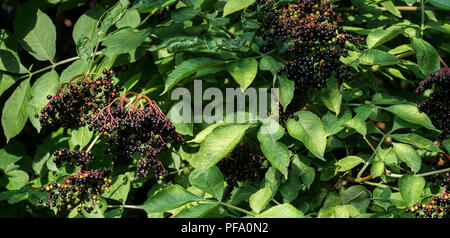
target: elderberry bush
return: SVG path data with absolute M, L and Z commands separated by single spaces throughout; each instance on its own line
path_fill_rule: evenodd
M 7 0 L 0 5 L 0 217 L 117 218 L 182 218 L 186 217 L 243 218 L 387 218 L 448 218 L 450 157 L 449 110 L 449 1 L 295 0 L 117 1 L 71 1 Z

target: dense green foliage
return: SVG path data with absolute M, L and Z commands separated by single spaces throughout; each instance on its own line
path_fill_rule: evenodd
M 433 206 L 433 217 L 448 216 L 443 208 L 450 205 L 448 190 L 450 165 L 449 112 L 448 85 L 450 74 L 445 62 L 450 59 L 450 0 L 333 0 L 329 3 L 321 0 L 280 1 L 244 0 L 102 0 L 98 1 L 42 0 L 21 1 L 7 0 L 0 7 L 0 98 L 1 120 L 0 159 L 0 217 L 174 217 L 178 218 L 215 217 L 333 217 L 346 218 L 427 216 Z M 179 110 L 171 95 L 176 88 L 184 87 L 194 96 L 195 80 L 202 80 L 202 90 L 214 87 L 225 93 L 226 88 L 279 88 L 280 119 L 249 120 L 254 116 L 247 107 L 245 123 L 213 122 L 178 122 Z M 102 113 L 102 106 L 124 116 L 133 108 L 139 120 L 134 123 L 112 121 L 105 130 L 98 120 L 82 118 L 90 112 Z M 84 79 L 60 103 L 58 94 L 68 85 L 76 86 L 77 75 Z M 51 111 L 70 110 L 57 125 Z M 119 94 L 121 106 L 116 110 L 105 106 L 114 104 Z M 74 103 L 73 95 L 79 95 L 87 106 Z M 211 101 L 204 99 L 201 106 L 205 111 Z M 224 118 L 235 118 L 239 113 L 224 114 Z M 152 125 L 161 118 L 165 123 Z

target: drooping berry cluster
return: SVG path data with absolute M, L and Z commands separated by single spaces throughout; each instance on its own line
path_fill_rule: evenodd
M 92 212 L 96 213 L 98 212 L 95 208 L 95 204 L 100 204 L 100 196 L 104 191 L 108 192 L 111 181 L 108 177 L 110 171 L 108 168 L 101 171 L 92 170 L 88 171 L 80 170 L 77 174 L 68 176 L 64 182 L 60 183 L 56 182 L 51 182 L 40 190 L 48 193 L 47 197 L 41 198 L 38 202 L 48 208 L 52 207 L 56 208 L 58 212 L 65 211 L 72 211 L 76 206 L 78 213 L 82 214 L 83 210 L 89 213 Z
M 138 161 L 136 177 L 145 177 L 149 174 L 149 170 L 154 170 L 156 177 L 163 176 L 167 171 L 157 158 L 157 154 L 167 149 L 167 144 L 183 143 L 181 136 L 176 132 L 174 127 L 155 102 L 144 95 L 131 92 L 120 95 L 123 88 L 114 84 L 112 79 L 113 71 L 104 69 L 103 74 L 107 75 L 103 77 L 95 73 L 81 74 L 76 76 L 67 83 L 60 85 L 53 96 L 48 96 L 49 102 L 38 116 L 42 126 L 61 126 L 67 129 L 71 129 L 87 125 L 89 129 L 103 134 L 108 137 L 107 141 L 108 147 L 107 152 L 115 155 L 118 159 L 129 158 L 135 153 L 139 153 L 142 158 Z M 85 159 L 74 163 L 80 165 L 89 161 Z M 82 81 L 76 83 L 72 81 L 82 76 Z
M 254 147 L 247 143 L 244 142 L 239 145 L 226 157 L 221 160 L 217 165 L 225 177 L 225 181 L 230 185 L 236 185 L 238 181 L 246 181 L 244 180 L 255 178 L 255 176 L 261 169 L 264 158 L 262 154 Z
M 431 74 L 424 80 L 420 84 L 416 91 L 420 93 L 424 92 L 425 90 L 433 88 L 434 84 L 434 90 L 427 99 L 418 106 L 419 110 L 423 111 L 429 116 L 436 128 L 442 131 L 441 138 L 444 139 L 449 137 L 450 133 L 450 97 L 447 95 L 450 95 L 450 68 L 445 67 Z
M 444 193 L 440 195 L 431 198 L 431 203 L 427 204 L 418 203 L 412 207 L 406 209 L 406 212 L 414 213 L 414 218 L 448 218 L 450 214 L 449 215 L 450 205 L 450 191 L 448 186 L 450 185 L 450 171 L 445 173 L 441 173 L 434 176 L 434 185 L 444 187 Z
M 95 73 L 83 74 L 78 75 L 71 79 L 69 82 L 61 84 L 56 90 L 54 95 L 49 95 L 46 97 L 50 100 L 41 111 L 41 115 L 35 115 L 39 120 L 42 127 L 50 126 L 61 127 L 68 129 L 76 128 L 85 125 L 85 120 L 84 116 L 90 112 L 94 112 L 106 106 L 115 98 L 120 95 L 120 91 L 124 89 L 114 84 L 112 77 L 113 71 L 102 70 L 105 75 L 105 77 Z M 82 76 L 82 81 L 74 82 L 74 81 Z
M 134 153 L 139 153 L 141 159 L 138 161 L 136 177 L 146 177 L 151 169 L 155 172 L 156 177 L 162 176 L 167 172 L 163 165 L 157 158 L 157 154 L 167 149 L 167 143 L 175 144 L 184 142 L 181 136 L 175 131 L 175 127 L 167 118 L 154 101 L 142 94 L 137 94 L 132 92 L 128 92 L 114 100 L 106 107 L 105 107 L 92 116 L 87 117 L 87 121 L 90 130 L 95 130 L 100 132 L 109 137 L 107 141 L 109 147 L 107 152 L 123 158 L 131 157 Z M 134 102 L 128 96 L 134 96 Z
M 81 166 L 81 165 L 85 166 L 89 165 L 90 162 L 95 159 L 94 154 L 93 156 L 92 151 L 85 152 L 85 151 L 72 150 L 68 150 L 64 148 L 54 152 L 53 155 L 56 157 L 52 160 L 54 161 L 56 165 L 59 165 L 65 162 L 66 162 L 69 167 L 77 166 Z
M 339 60 L 341 56 L 346 57 L 348 53 L 348 47 L 347 42 L 358 43 L 364 38 L 358 36 L 354 36 L 346 32 L 339 24 L 341 20 L 333 10 L 333 7 L 329 1 L 316 0 L 299 0 L 294 3 L 285 4 L 281 3 L 274 4 L 274 0 L 256 0 L 256 4 L 260 13 L 259 26 L 257 33 L 267 44 L 263 47 L 265 51 L 275 46 L 276 41 L 288 42 L 288 52 L 283 55 L 286 61 L 278 73 L 284 73 L 290 79 L 296 82 L 297 88 L 303 89 L 313 87 L 320 87 L 334 74 L 337 79 L 341 80 L 348 76 L 348 67 Z

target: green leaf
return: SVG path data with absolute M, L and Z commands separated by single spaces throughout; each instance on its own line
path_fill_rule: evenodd
M 364 163 L 364 160 L 361 158 L 357 156 L 348 156 L 344 158 L 335 163 L 336 166 L 338 166 L 337 171 L 339 172 L 343 172 L 351 169 L 361 163 Z
M 352 115 L 350 109 L 346 108 L 343 112 L 339 118 L 335 115 L 330 112 L 328 112 L 322 117 L 322 121 L 325 129 L 327 133 L 328 136 L 333 135 L 339 132 L 346 127 L 342 126 L 346 124 L 344 123 L 348 121 L 351 119 Z
M 193 136 L 194 123 L 192 123 L 193 119 L 191 117 L 191 122 L 184 122 L 183 119 L 183 108 L 181 107 L 175 106 L 178 104 L 175 104 L 169 111 L 167 114 L 167 118 L 172 121 L 172 123 L 175 127 L 177 132 L 183 135 L 188 135 Z
M 445 139 L 447 140 L 442 141 L 442 145 L 444 146 L 448 153 L 450 153 L 450 139 Z
M 269 162 L 287 178 L 288 172 L 288 168 L 290 161 L 290 156 L 289 151 L 287 146 L 278 140 L 282 138 L 284 134 L 284 128 L 273 120 L 269 119 L 269 121 L 265 122 L 260 128 L 257 135 L 258 141 L 260 142 L 260 146 L 261 150 Z
M 15 162 L 19 161 L 22 157 L 14 154 L 8 153 L 6 149 L 4 148 L 3 147 L 0 151 L 0 169 L 4 171 L 2 172 L 6 172 Z
M 351 3 L 358 8 L 358 10 L 362 12 L 363 13 L 370 13 L 376 16 L 380 15 L 381 14 L 381 10 L 377 5 L 375 2 L 364 0 L 352 0 Z
M 129 27 L 134 28 L 138 27 L 141 21 L 141 19 L 138 11 L 136 10 L 127 10 L 120 20 L 116 22 L 116 27 L 120 29 L 121 28 Z
M 131 188 L 131 181 L 133 178 L 131 172 L 126 172 L 128 173 L 118 175 L 116 179 L 114 181 L 110 186 L 109 188 L 110 192 L 106 192 L 102 194 L 102 197 L 118 201 L 123 204 L 125 204 L 126 200 L 127 200 L 128 194 Z
M 362 200 L 360 199 L 368 198 L 370 197 L 370 193 L 364 186 L 360 185 L 355 185 L 346 189 L 342 194 L 340 198 L 342 204 L 349 204 L 355 201 Z
M 403 32 L 403 28 L 401 27 L 395 26 L 385 30 L 381 29 L 378 29 L 371 32 L 367 35 L 367 37 L 366 41 L 369 48 L 375 48 L 391 40 Z M 396 9 L 395 6 L 394 9 Z
M 398 181 L 398 185 L 400 192 L 401 196 L 406 203 L 407 206 L 410 207 L 421 201 L 421 199 L 425 185 L 425 179 L 422 177 L 420 177 L 412 175 L 403 175 Z
M 261 58 L 259 64 L 259 69 L 261 70 L 270 71 L 273 75 L 277 75 L 277 70 L 279 70 L 282 66 L 283 64 L 275 59 L 269 55 L 264 54 Z
M 255 218 L 301 218 L 303 217 L 303 213 L 290 204 L 286 203 L 282 204 L 272 207 L 266 211 L 262 213 L 255 216 Z
M 402 17 L 401 14 L 401 13 L 396 7 L 392 1 L 384 1 L 380 3 L 383 7 L 384 7 L 391 13 L 396 16 L 400 18 Z
M 310 160 L 306 157 L 302 156 L 294 155 L 289 172 L 287 181 L 282 184 L 279 190 L 283 198 L 283 202 L 288 203 L 292 202 L 293 200 L 297 198 L 298 194 L 301 189 L 309 188 L 313 182 L 315 177 L 315 169 L 305 164 Z
M 290 80 L 285 76 L 283 75 L 279 77 L 279 82 L 280 88 L 279 92 L 280 96 L 280 102 L 283 107 L 283 110 L 284 112 L 292 100 L 294 96 L 295 84 L 295 82 L 291 80 Z
M 266 187 L 259 190 L 255 193 L 250 196 L 249 201 L 250 208 L 258 214 L 266 207 L 270 200 L 272 196 L 272 192 L 271 189 Z
M 388 188 L 382 188 L 378 187 L 373 190 L 373 194 L 374 204 L 375 204 L 382 207 L 383 209 L 387 210 L 388 208 L 391 204 L 389 201 L 389 197 L 390 198 L 392 193 L 390 189 Z
M 127 0 L 118 0 L 114 6 L 107 10 L 97 30 L 97 34 L 101 37 L 98 39 L 100 39 L 105 35 L 106 35 L 109 28 L 121 19 L 121 18 L 125 13 L 130 2 Z
M 402 0 L 409 6 L 411 6 L 419 0 Z
M 372 175 L 372 179 L 373 178 L 379 177 L 384 174 L 385 170 L 385 166 L 383 162 L 381 161 L 376 161 L 372 164 L 371 168 L 370 173 Z
M 430 0 L 430 3 L 435 6 L 443 9 L 450 10 L 450 5 L 449 1 L 445 0 Z
M 396 105 L 393 105 L 383 109 L 388 111 L 394 114 L 404 120 L 415 124 L 421 125 L 428 129 L 436 131 L 438 131 L 434 126 L 428 116 L 424 113 L 419 111 L 417 107 L 417 106 L 409 104 L 400 104 Z
M 29 181 L 29 177 L 27 173 L 21 170 L 11 170 L 13 171 L 9 171 L 4 175 L 0 178 L 0 183 L 5 185 L 5 188 L 11 191 L 12 190 L 16 190 L 20 189 L 25 186 L 28 182 Z
M 295 138 L 301 141 L 312 154 L 319 158 L 323 160 L 323 156 L 325 151 L 327 134 L 326 133 L 323 125 L 319 117 L 311 112 L 307 111 L 300 111 L 293 114 L 298 117 L 298 121 L 290 117 L 287 122 L 286 127 L 290 135 Z
M 407 103 L 407 101 L 403 99 L 396 97 L 390 95 L 385 93 L 376 93 L 372 95 L 372 99 L 371 100 L 373 104 L 378 105 L 387 105 L 398 104 L 402 104 Z
M 213 166 L 207 169 L 195 169 L 189 176 L 189 182 L 194 186 L 214 196 L 217 200 L 221 201 L 224 187 L 224 180 L 223 176 L 221 172 L 217 166 Z
M 395 55 L 376 49 L 367 49 L 363 51 L 362 52 L 359 59 L 360 63 L 364 65 L 379 65 L 383 66 L 390 65 L 398 64 L 400 62 Z
M 163 212 L 177 208 L 189 202 L 198 200 L 202 200 L 202 199 L 189 192 L 187 192 L 184 188 L 179 185 L 170 185 L 163 189 L 159 191 L 148 199 L 143 205 L 139 205 L 138 207 L 144 208 L 146 212 Z
M 184 61 L 173 70 L 169 75 L 165 83 L 165 88 L 163 94 L 165 93 L 173 87 L 180 81 L 185 78 L 203 69 L 214 66 L 226 63 L 224 61 L 208 58 L 200 57 L 202 58 L 192 58 Z
M 325 209 L 321 209 L 318 214 L 317 218 L 344 218 L 355 217 L 359 215 L 360 213 L 358 209 L 355 206 L 348 204 L 344 205 L 341 205 L 329 207 Z
M 346 123 L 346 125 L 354 129 L 360 134 L 366 137 L 367 129 L 365 122 L 360 118 L 355 116 L 355 117 Z
M 64 83 L 68 82 L 75 76 L 79 74 L 85 73 L 88 69 L 89 68 L 87 63 L 85 61 L 81 60 L 77 60 L 71 64 L 66 68 L 64 70 L 61 74 L 60 77 L 60 83 Z
M 0 29 L 0 70 L 4 70 L 12 73 L 23 74 L 29 71 L 21 64 L 18 53 L 17 44 L 16 42 L 9 32 L 3 29 Z
M 255 2 L 255 0 L 227 0 L 223 10 L 223 17 L 224 17 L 230 14 L 243 9 L 249 6 Z
M 226 125 L 226 124 L 222 122 L 219 122 L 212 124 L 207 127 L 197 134 L 195 138 L 187 142 L 190 143 L 201 143 L 206 137 L 208 135 L 217 127 L 219 126 Z
M 98 35 L 96 31 L 97 27 L 97 23 L 100 18 L 105 11 L 106 10 L 102 7 L 98 5 L 90 9 L 78 18 L 78 19 L 74 26 L 72 34 L 75 43 L 79 42 L 82 37 L 87 37 L 94 45 L 97 41 L 98 37 Z
M 129 28 L 125 28 L 105 37 L 102 44 L 107 48 L 102 50 L 102 53 L 111 58 L 120 54 L 124 53 L 128 53 L 136 49 L 145 39 L 150 33 L 150 28 L 141 30 L 140 31 Z
M 25 187 L 19 190 L 16 190 L 0 192 L 0 201 L 6 200 L 10 204 L 14 204 L 24 200 L 28 199 L 28 191 L 32 188 L 30 187 Z
M 10 87 L 15 83 L 17 79 L 13 76 L 0 72 L 0 96 Z
M 340 112 L 341 105 L 342 101 L 342 95 L 339 89 L 339 86 L 337 80 L 333 77 L 327 81 L 327 87 L 321 90 L 321 98 L 326 107 L 330 110 L 334 112 L 335 112 L 337 116 Z
M 217 163 L 231 152 L 242 139 L 246 131 L 252 124 L 227 124 L 216 128 L 209 134 L 205 138 L 202 142 L 199 150 L 194 156 L 191 161 L 192 166 L 196 168 L 209 168 Z
M 244 90 L 252 83 L 256 76 L 258 69 L 258 61 L 254 58 L 243 58 L 245 59 L 240 59 L 236 61 L 234 61 L 226 65 L 227 70 L 232 76 L 239 85 Z
M 171 11 L 171 16 L 173 20 L 176 23 L 180 23 L 189 20 L 193 18 L 197 15 L 199 14 L 201 9 L 197 8 L 188 7 L 185 7 L 181 8 Z
M 11 138 L 19 134 L 25 125 L 28 118 L 27 109 L 30 97 L 30 77 L 21 83 L 15 90 L 11 96 L 6 102 L 3 109 L 1 119 L 4 132 L 8 142 Z
M 28 116 L 30 120 L 33 125 L 39 132 L 41 128 L 41 126 L 38 118 L 35 118 L 35 114 L 40 114 L 40 112 L 49 101 L 47 98 L 48 95 L 53 95 L 55 91 L 59 84 L 59 77 L 57 72 L 52 70 L 52 71 L 46 73 L 40 77 L 36 80 L 31 88 L 31 95 L 27 111 L 28 112 Z
M 281 181 L 281 174 L 275 167 L 271 166 L 271 168 L 270 166 L 265 174 L 264 179 L 262 182 L 261 186 L 263 187 L 267 187 L 271 189 L 271 191 L 277 191 L 280 185 Z M 257 191 L 257 189 L 255 189 L 252 193 L 248 195 L 248 198 L 249 196 Z M 274 195 L 276 194 L 271 194 Z
M 78 19 L 74 26 L 72 34 L 74 41 L 77 45 L 77 50 L 78 54 L 81 58 L 85 60 L 90 57 L 93 50 L 97 43 L 100 36 L 97 33 L 97 25 L 100 18 L 106 10 L 102 6 L 97 6 L 90 9 L 80 17 Z
M 178 1 L 172 0 L 137 0 L 131 8 L 132 9 L 138 9 L 155 8 L 160 9 L 171 5 L 177 2 Z
M 175 215 L 175 218 L 201 218 L 205 216 L 212 211 L 220 206 L 219 204 L 206 203 L 204 204 L 200 204 L 186 208 L 185 207 L 182 211 Z
M 17 15 L 13 23 L 14 33 L 16 38 L 27 52 L 40 61 L 51 60 L 55 57 L 56 49 L 56 31 L 51 19 L 44 13 L 40 10 L 34 7 L 28 7 L 22 9 Z
M 426 138 L 416 134 L 412 133 L 407 133 L 409 134 L 391 134 L 391 137 L 398 141 L 410 144 L 422 149 L 424 149 L 435 152 L 442 152 L 436 144 L 432 141 Z
M 93 131 L 90 131 L 87 125 L 76 129 L 72 131 L 71 135 L 70 142 L 72 146 L 79 146 L 80 150 L 84 148 L 90 141 L 93 135 Z
M 425 40 L 413 37 L 412 39 L 411 37 L 411 46 L 413 49 L 416 55 L 418 64 L 420 69 L 424 74 L 428 75 L 437 70 L 440 68 L 439 56 L 438 53 L 434 47 L 427 42 Z
M 420 170 L 422 162 L 420 155 L 410 146 L 406 144 L 398 143 L 393 143 L 393 147 L 396 155 L 399 158 L 409 166 L 414 173 L 416 173 Z

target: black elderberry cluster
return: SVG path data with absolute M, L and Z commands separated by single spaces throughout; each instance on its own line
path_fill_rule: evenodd
M 89 165 L 90 162 L 95 159 L 94 154 L 93 156 L 92 151 L 87 151 L 89 152 L 74 150 L 70 150 L 63 148 L 59 150 L 54 152 L 53 154 L 55 157 L 53 160 L 57 166 L 65 162 L 67 162 L 68 167 L 81 166 L 81 165 L 85 166 Z
M 282 68 L 278 70 L 279 74 L 284 73 L 287 77 L 295 82 L 296 86 L 299 90 L 313 87 L 317 88 L 323 86 L 327 80 L 334 75 L 339 81 L 350 76 L 347 66 L 340 61 L 341 56 L 346 57 L 348 53 L 348 47 L 347 42 L 357 43 L 360 48 L 359 41 L 364 39 L 358 36 L 354 36 L 345 31 L 342 27 L 337 25 L 342 21 L 333 10 L 335 6 L 332 6 L 330 1 L 316 0 L 300 0 L 287 4 L 281 3 L 276 3 L 272 0 L 257 0 L 255 3 L 260 13 L 259 26 L 257 33 L 266 43 L 262 50 L 265 51 L 274 47 L 276 41 L 280 41 L 288 43 L 288 52 L 283 56 L 286 60 Z
M 434 181 L 434 186 L 439 186 L 444 187 L 444 193 L 440 195 L 432 197 L 429 204 L 425 204 L 419 203 L 411 207 L 406 209 L 406 212 L 414 213 L 414 218 L 449 218 L 450 216 L 449 212 L 450 208 L 450 190 L 448 186 L 450 185 L 450 172 L 445 172 L 447 173 L 442 173 L 438 174 L 433 177 Z
M 155 171 L 155 177 L 162 177 L 167 171 L 162 164 L 157 158 L 157 154 L 168 149 L 168 143 L 175 144 L 184 142 L 176 131 L 173 125 L 159 109 L 154 103 L 150 103 L 142 108 L 133 107 L 126 109 L 121 106 L 112 109 L 110 114 L 103 114 L 89 120 L 90 127 L 102 132 L 109 137 L 106 142 L 109 146 L 107 152 L 123 158 L 131 157 L 133 154 L 138 153 L 140 157 L 137 166 L 136 177 L 147 177 L 150 170 Z M 105 117 L 110 123 L 106 125 L 98 122 L 104 121 Z
M 76 207 L 78 213 L 83 214 L 83 210 L 88 213 L 92 212 L 94 213 L 98 213 L 98 209 L 95 209 L 96 205 L 100 204 L 100 195 L 104 192 L 108 192 L 111 181 L 108 177 L 110 172 L 109 168 L 101 171 L 92 170 L 88 171 L 81 170 L 75 175 L 68 176 L 64 182 L 60 183 L 56 182 L 52 182 L 41 188 L 41 192 L 48 192 L 47 196 L 40 199 L 38 204 L 41 204 L 48 208 L 52 207 L 56 208 L 58 212 L 65 211 L 71 212 Z
M 149 174 L 149 170 L 155 171 L 155 176 L 159 178 L 167 172 L 163 165 L 157 158 L 157 154 L 167 149 L 168 143 L 173 144 L 183 143 L 181 136 L 176 132 L 174 127 L 154 101 L 142 94 L 130 92 L 121 95 L 122 88 L 114 84 L 112 79 L 113 71 L 104 69 L 104 77 L 94 73 L 76 75 L 70 82 L 60 85 L 53 96 L 48 96 L 49 102 L 41 112 L 39 118 L 42 126 L 61 126 L 67 129 L 71 129 L 87 125 L 89 129 L 103 134 L 108 137 L 107 141 L 108 147 L 107 152 L 114 155 L 119 159 L 129 159 L 137 152 L 142 157 L 138 160 L 136 177 L 145 177 Z M 55 158 L 55 162 L 59 161 L 72 160 L 72 165 L 82 165 L 90 162 L 89 158 L 79 158 L 77 154 L 66 155 L 67 151 L 55 153 L 65 153 L 61 158 Z M 82 81 L 76 83 L 72 81 L 82 76 Z M 128 98 L 131 94 L 135 98 Z
M 257 173 L 261 171 L 262 163 L 264 162 L 264 158 L 261 152 L 257 151 L 256 147 L 250 145 L 250 144 L 244 142 L 239 145 L 226 157 L 221 160 L 217 165 L 223 174 L 226 182 L 230 185 L 236 185 L 240 181 L 244 181 L 248 179 L 254 179 Z
M 74 77 L 70 82 L 61 84 L 57 89 L 54 95 L 49 95 L 46 97 L 50 100 L 41 111 L 41 115 L 36 114 L 35 117 L 38 118 L 42 127 L 51 126 L 58 127 L 62 127 L 66 129 L 71 129 L 86 125 L 85 124 L 85 118 L 89 113 L 93 113 L 106 106 L 115 98 L 120 95 L 120 91 L 124 89 L 117 85 L 115 85 L 112 79 L 113 71 L 103 70 L 104 77 L 97 74 L 81 74 Z M 82 80 L 75 83 L 73 81 L 82 76 Z
M 450 172 L 445 172 L 447 173 L 442 173 L 434 175 L 433 180 L 433 185 L 436 187 L 440 186 L 441 187 L 445 187 L 449 185 L 450 185 Z
M 441 138 L 444 139 L 449 137 L 450 133 L 450 97 L 447 95 L 450 95 L 450 68 L 443 68 L 433 73 L 420 83 L 420 84 L 416 92 L 421 93 L 428 89 L 432 89 L 434 85 L 434 90 L 427 99 L 418 106 L 419 110 L 423 111 L 429 116 L 436 128 L 442 131 Z

